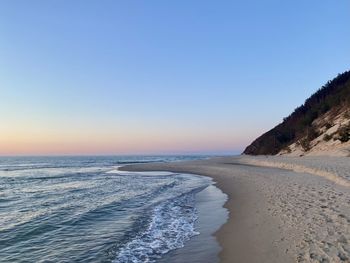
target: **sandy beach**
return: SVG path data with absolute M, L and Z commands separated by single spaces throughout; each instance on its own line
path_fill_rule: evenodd
M 219 188 L 229 197 L 225 205 L 229 212 L 229 220 L 214 234 L 223 250 L 219 254 L 220 262 L 350 262 L 350 190 L 348 185 L 350 168 L 349 157 L 337 157 L 333 158 L 325 157 L 258 157 L 238 156 L 234 157 L 213 158 L 206 160 L 183 162 L 138 164 L 126 166 L 120 169 L 134 171 L 166 171 L 198 174 L 211 177 Z

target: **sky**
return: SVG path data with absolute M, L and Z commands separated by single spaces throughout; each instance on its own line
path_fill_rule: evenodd
M 230 154 L 239 153 L 254 139 L 279 123 L 316 90 L 339 73 L 350 69 L 350 0 L 295 0 L 291 1 L 269 0 L 208 1 L 184 0 L 168 1 L 158 0 L 100 0 L 49 0 L 1 0 L 0 5 L 0 155 L 123 154 Z

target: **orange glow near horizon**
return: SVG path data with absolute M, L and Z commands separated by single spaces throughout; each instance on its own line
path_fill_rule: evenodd
M 146 154 L 169 153 L 185 153 L 232 152 L 241 150 L 244 143 L 241 138 L 229 132 L 215 133 L 209 130 L 199 133 L 198 130 L 190 129 L 179 129 L 172 132 L 167 129 L 147 129 L 143 128 L 119 129 L 107 129 L 104 131 L 98 131 L 90 129 L 86 127 L 82 130 L 76 129 L 66 130 L 62 128 L 58 129 L 50 128 L 49 125 L 45 129 L 32 126 L 25 129 L 18 127 L 12 127 L 12 129 L 4 129 L 0 130 L 0 155 L 67 155 L 81 154 L 85 155 L 104 154 Z
M 229 120 L 213 120 L 210 125 L 205 121 L 192 122 L 188 121 L 175 122 L 171 120 L 145 119 L 134 120 L 128 119 L 112 120 L 101 119 L 97 120 L 78 118 L 56 118 L 26 119 L 22 117 L 3 120 L 7 125 L 0 126 L 0 155 L 103 155 L 142 154 L 162 154 L 221 153 L 240 153 L 246 145 L 259 134 L 262 130 L 253 129 L 248 123 L 244 123 L 234 128 Z

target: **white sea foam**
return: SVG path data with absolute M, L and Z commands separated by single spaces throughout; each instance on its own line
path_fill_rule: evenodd
M 116 168 L 106 172 L 109 173 L 123 175 L 133 175 L 137 174 L 138 175 L 155 176 L 165 176 L 174 174 L 171 172 L 157 171 L 145 172 L 147 171 L 139 172 L 121 171 L 118 169 L 123 166 L 118 166 L 113 168 Z
M 187 241 L 192 237 L 199 234 L 199 232 L 195 231 L 195 222 L 197 219 L 197 212 L 195 206 L 195 193 L 189 193 L 172 200 L 166 202 L 155 207 L 153 211 L 153 216 L 151 221 L 147 230 L 139 235 L 128 243 L 120 250 L 114 263 L 128 262 L 132 262 L 136 263 L 141 262 L 153 262 L 162 255 L 172 250 L 183 247 L 186 241 Z

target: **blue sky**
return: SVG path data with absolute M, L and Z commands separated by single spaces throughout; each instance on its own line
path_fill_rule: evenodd
M 0 154 L 56 154 L 191 153 L 232 153 L 241 151 L 252 139 L 276 125 L 296 107 L 328 80 L 350 68 L 350 1 L 344 1 L 159 1 L 29 1 L 5 0 L 0 2 L 0 86 L 1 92 L 0 115 L 0 148 L 4 149 Z

